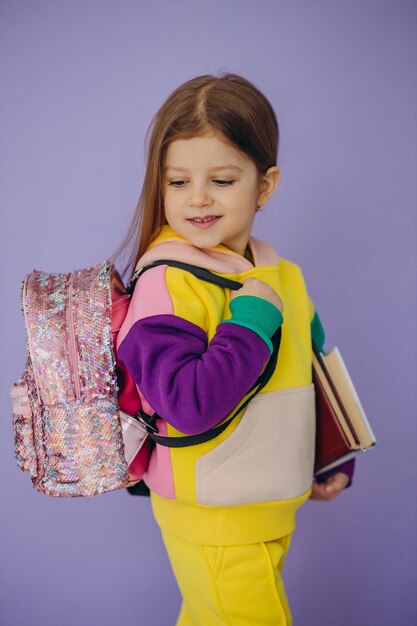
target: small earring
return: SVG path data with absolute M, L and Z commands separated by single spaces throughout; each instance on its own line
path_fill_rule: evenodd
M 256 208 L 256 213 L 261 212 L 263 207 L 261 206 L 263 205 L 257 205 Z

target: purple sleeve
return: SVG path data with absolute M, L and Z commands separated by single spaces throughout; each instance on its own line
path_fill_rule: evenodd
M 351 486 L 355 467 L 355 459 L 350 459 L 344 463 L 320 475 L 318 479 L 319 483 L 325 482 L 329 478 L 337 473 L 341 472 L 346 474 L 349 478 L 349 481 L 346 487 L 347 488 Z
M 255 382 L 269 358 L 270 352 L 266 343 L 256 332 L 235 323 L 220 323 L 209 345 L 206 333 L 197 325 L 171 314 L 162 314 L 143 318 L 134 323 L 118 348 L 117 358 L 126 365 L 147 401 L 157 414 L 185 434 L 197 434 L 205 431 L 222 421 L 240 402 Z

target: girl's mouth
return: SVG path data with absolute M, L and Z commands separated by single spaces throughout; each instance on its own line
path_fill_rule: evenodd
M 194 218 L 188 219 L 188 221 L 198 228 L 202 229 L 206 229 L 209 228 L 218 222 L 221 218 L 221 216 L 204 216 L 200 218 Z

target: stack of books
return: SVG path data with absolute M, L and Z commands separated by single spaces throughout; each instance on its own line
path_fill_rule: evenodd
M 313 345 L 313 382 L 315 386 L 317 422 L 316 429 L 315 477 L 334 468 L 355 456 L 360 452 L 366 451 L 375 445 L 376 439 L 358 396 L 340 352 L 337 347 L 326 353 L 319 353 Z

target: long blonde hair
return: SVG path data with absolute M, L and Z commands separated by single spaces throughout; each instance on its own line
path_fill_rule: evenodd
M 154 116 L 147 132 L 149 139 L 146 170 L 142 189 L 134 215 L 124 239 L 112 257 L 113 261 L 118 255 L 133 246 L 122 275 L 131 274 L 140 258 L 166 222 L 163 201 L 163 176 L 167 148 L 172 141 L 179 138 L 183 139 L 204 134 L 209 130 L 220 132 L 235 146 L 252 160 L 261 174 L 276 164 L 278 151 L 279 133 L 277 118 L 271 105 L 265 96 L 250 82 L 241 76 L 233 73 L 226 73 L 221 76 L 205 75 L 196 77 L 184 83 L 174 90 Z

